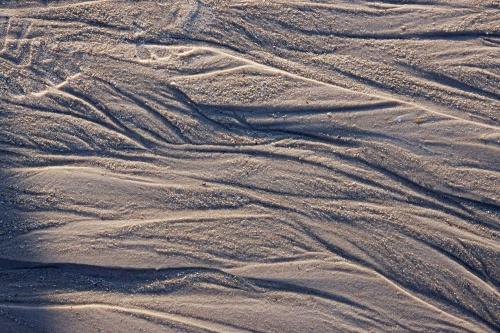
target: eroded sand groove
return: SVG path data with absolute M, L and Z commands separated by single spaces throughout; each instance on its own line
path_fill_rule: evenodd
M 500 329 L 499 275 L 500 153 L 499 111 L 500 11 L 496 1 L 339 1 L 317 2 L 289 1 L 15 1 L 0 3 L 0 289 L 0 325 L 7 332 L 190 331 L 313 332 L 352 331 L 493 332 Z

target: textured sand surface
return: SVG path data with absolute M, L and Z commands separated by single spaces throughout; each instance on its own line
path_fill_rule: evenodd
M 261 1 L 197 0 L 143 1 L 2 1 L 0 8 L 0 332 L 494 332 L 500 330 L 500 3 L 496 0 Z

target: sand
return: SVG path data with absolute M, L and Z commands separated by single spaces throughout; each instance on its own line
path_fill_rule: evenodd
M 1 1 L 0 9 L 0 332 L 491 332 L 500 331 L 500 2 L 491 0 L 337 1 L 272 1 L 186 0 L 152 1 Z

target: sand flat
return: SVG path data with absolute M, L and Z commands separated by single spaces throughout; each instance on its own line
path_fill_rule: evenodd
M 0 332 L 495 332 L 500 330 L 500 122 L 500 7 L 497 1 L 384 1 L 254 1 L 198 0 L 146 1 L 0 0 Z

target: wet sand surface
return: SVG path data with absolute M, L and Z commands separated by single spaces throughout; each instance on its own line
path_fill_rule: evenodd
M 500 330 L 500 121 L 500 4 L 496 1 L 449 0 L 395 1 L 226 1 L 222 0 L 122 1 L 0 1 L 0 332 L 494 332 Z

